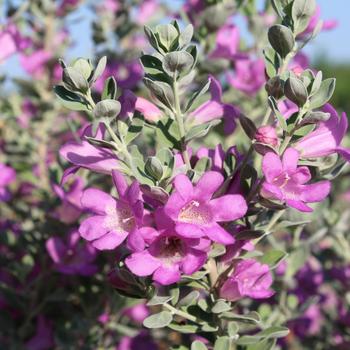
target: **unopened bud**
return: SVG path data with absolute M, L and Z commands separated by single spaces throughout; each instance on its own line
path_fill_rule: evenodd
M 150 176 L 154 179 L 158 181 L 162 178 L 164 172 L 163 169 L 161 162 L 155 157 L 149 157 L 146 161 L 145 166 L 145 170 L 146 174 Z
M 278 145 L 278 137 L 275 128 L 269 125 L 267 125 L 258 128 L 255 135 L 255 139 L 257 142 L 265 144 L 274 147 Z
M 277 100 L 283 96 L 284 95 L 283 86 L 284 81 L 277 76 L 268 80 L 265 86 L 265 90 L 266 90 L 269 96 L 272 96 Z

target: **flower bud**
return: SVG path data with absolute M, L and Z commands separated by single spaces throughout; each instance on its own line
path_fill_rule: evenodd
M 95 118 L 113 118 L 119 114 L 121 109 L 121 105 L 119 101 L 114 100 L 110 99 L 106 99 L 97 103 L 94 109 L 93 113 Z
M 271 27 L 268 32 L 268 38 L 271 45 L 276 52 L 283 58 L 284 58 L 293 50 L 295 42 L 293 34 L 291 30 L 287 27 L 283 25 L 278 24 Z
M 121 294 L 129 297 L 138 298 L 146 298 L 151 292 L 150 287 L 145 286 L 140 280 L 129 271 L 125 268 L 121 267 L 122 268 L 116 268 L 110 271 L 108 275 L 108 280 L 111 285 L 115 289 Z
M 276 76 L 268 80 L 265 86 L 265 90 L 266 90 L 269 96 L 273 96 L 274 98 L 278 100 L 280 98 L 284 95 L 283 86 L 283 80 L 279 78 L 281 77 Z
M 257 142 L 272 146 L 273 147 L 277 146 L 278 142 L 278 137 L 275 128 L 269 125 L 267 125 L 258 128 L 255 134 L 255 139 Z
M 150 176 L 154 179 L 158 181 L 162 178 L 164 172 L 163 169 L 161 162 L 155 157 L 149 157 L 146 161 L 145 166 L 145 170 L 146 174 Z
M 303 82 L 299 79 L 295 77 L 291 77 L 286 80 L 284 87 L 284 93 L 287 98 L 291 101 L 298 105 L 299 107 L 303 106 L 306 102 L 308 98 L 308 93 L 306 88 Z

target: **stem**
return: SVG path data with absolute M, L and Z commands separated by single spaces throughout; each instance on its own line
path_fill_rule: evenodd
M 199 323 L 199 322 L 195 316 L 191 315 L 188 313 L 184 311 L 182 311 L 166 303 L 162 305 L 172 313 L 175 314 L 184 318 L 195 323 Z
M 186 133 L 184 123 L 184 118 L 182 113 L 180 104 L 178 87 L 177 83 L 176 78 L 174 78 L 173 85 L 173 89 L 175 104 L 175 117 L 179 128 L 180 136 L 180 140 L 182 156 L 187 167 L 187 169 L 191 169 L 190 161 L 186 146 L 185 137 Z

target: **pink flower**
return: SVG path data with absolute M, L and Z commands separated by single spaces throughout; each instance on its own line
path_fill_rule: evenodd
M 255 140 L 261 143 L 269 145 L 273 147 L 277 146 L 278 142 L 278 137 L 275 128 L 269 125 L 265 125 L 267 126 L 262 126 L 257 129 L 255 136 Z
M 191 112 L 190 116 L 194 118 L 196 122 L 201 124 L 206 123 L 213 120 L 222 118 L 224 121 L 224 130 L 226 134 L 231 133 L 235 130 L 236 124 L 235 119 L 238 117 L 239 113 L 238 109 L 232 105 L 223 103 L 222 101 L 222 90 L 220 84 L 214 77 L 210 76 L 209 78 L 210 82 L 210 87 L 211 99 L 201 105 L 192 112 Z
M 20 63 L 24 70 L 29 74 L 34 76 L 38 76 L 43 73 L 45 66 L 47 63 L 52 57 L 52 53 L 44 50 L 38 50 L 28 55 L 20 54 Z
M 157 13 L 159 5 L 157 1 L 153 0 L 146 0 L 142 2 L 138 10 L 136 18 L 136 22 L 141 26 L 145 24 Z
M 263 85 L 264 85 L 266 80 L 265 75 L 265 65 L 262 59 L 251 60 L 253 59 L 240 59 L 235 62 L 235 74 L 231 73 L 227 73 L 227 79 L 230 84 L 235 88 L 249 95 L 253 95 L 260 90 Z
M 126 265 L 135 275 L 143 277 L 153 275 L 153 280 L 163 285 L 169 285 L 179 281 L 181 277 L 181 272 L 190 275 L 199 270 L 204 264 L 207 258 L 207 253 L 200 249 L 204 246 L 199 238 L 185 238 L 179 235 L 170 228 L 157 231 L 152 228 L 143 228 L 142 234 L 146 247 L 144 250 L 135 252 L 128 257 L 125 261 Z
M 111 173 L 120 198 L 116 199 L 103 191 L 96 189 L 88 189 L 84 191 L 81 201 L 83 208 L 91 211 L 94 215 L 87 218 L 80 224 L 79 231 L 81 236 L 85 239 L 92 242 L 92 245 L 99 250 L 109 250 L 114 249 L 121 244 L 129 235 L 129 243 L 132 242 L 133 236 L 137 236 L 139 228 L 142 224 L 143 210 L 143 204 L 139 199 L 140 193 L 139 184 L 135 181 L 129 187 L 124 177 L 119 172 L 115 170 Z
M 247 206 L 244 198 L 240 195 L 225 195 L 217 198 L 213 198 L 214 193 L 218 190 L 224 181 L 224 177 L 219 172 L 209 171 L 204 174 L 194 187 L 187 176 L 183 174 L 177 175 L 174 181 L 175 190 L 169 198 L 164 208 L 164 214 L 172 219 L 175 224 L 175 230 L 180 236 L 190 238 L 197 238 L 207 236 L 213 241 L 225 244 L 230 244 L 234 242 L 232 235 L 219 225 L 219 223 L 233 221 L 244 216 L 247 210 Z
M 268 199 L 278 200 L 285 203 L 289 206 L 304 212 L 310 212 L 313 210 L 304 203 L 319 202 L 326 198 L 330 190 L 330 181 L 322 181 L 311 184 L 305 184 L 311 180 L 311 175 L 308 168 L 304 166 L 297 167 L 299 156 L 298 150 L 289 147 L 283 154 L 282 162 L 275 153 L 269 152 L 263 157 L 262 169 L 266 179 L 262 186 L 261 195 Z
M 13 23 L 9 23 L 6 27 L 1 30 L 0 37 L 0 45 L 1 49 L 0 56 L 0 63 L 1 63 L 14 54 L 18 51 L 22 50 L 29 46 L 31 42 L 29 38 L 26 38 L 22 36 L 17 28 Z
M 92 126 L 88 125 L 82 130 L 81 134 L 82 142 L 71 141 L 62 146 L 59 152 L 62 157 L 71 163 L 79 167 L 83 167 L 101 173 L 109 173 L 117 167 L 117 158 L 111 150 L 92 145 L 87 141 L 85 137 L 92 137 L 103 140 L 105 130 L 104 125 L 100 123 L 95 136 L 92 133 Z
M 213 52 L 209 53 L 211 58 L 224 58 L 232 60 L 236 57 L 239 47 L 239 32 L 238 28 L 234 25 L 231 24 L 221 27 L 217 33 L 216 42 L 216 46 Z
M 220 290 L 220 297 L 230 301 L 236 301 L 244 297 L 249 297 L 255 299 L 262 299 L 271 297 L 274 293 L 270 288 L 273 282 L 271 273 L 268 265 L 260 263 L 252 259 L 245 260 L 242 260 L 237 263 L 232 274 L 228 278 L 222 286 Z
M 315 130 L 302 138 L 293 146 L 299 151 L 302 158 L 315 158 L 327 156 L 336 153 L 340 154 L 346 161 L 350 162 L 350 149 L 340 146 L 342 140 L 347 132 L 348 122 L 346 114 L 343 112 L 340 118 L 334 108 L 329 103 L 323 107 L 323 111 L 330 114 L 330 118 L 324 122 L 319 122 Z
M 4 164 L 0 163 L 0 202 L 9 200 L 11 197 L 10 193 L 7 187 L 16 180 L 16 173 L 14 169 Z
M 80 237 L 79 232 L 73 231 L 64 239 L 56 236 L 49 238 L 46 242 L 46 248 L 51 258 L 55 264 L 54 268 L 61 273 L 69 275 L 83 275 L 87 276 L 95 274 L 97 271 L 97 266 L 93 264 L 96 256 L 96 251 L 90 244 L 79 244 Z
M 123 310 L 122 314 L 127 316 L 129 318 L 136 323 L 142 324 L 145 318 L 149 316 L 150 314 L 149 308 L 143 303 L 140 303 L 135 305 L 128 307 Z

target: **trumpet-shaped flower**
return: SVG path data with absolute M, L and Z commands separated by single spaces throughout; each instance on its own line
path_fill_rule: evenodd
M 218 119 L 223 119 L 224 123 L 224 130 L 226 134 L 232 133 L 235 129 L 236 125 L 235 119 L 238 117 L 239 113 L 238 109 L 232 105 L 228 104 L 222 102 L 222 91 L 220 83 L 213 77 L 211 75 L 210 80 L 210 89 L 211 99 L 201 105 L 197 108 L 190 114 L 193 119 L 198 123 L 206 123 L 213 120 Z
M 249 297 L 255 299 L 270 298 L 275 293 L 270 288 L 273 282 L 271 273 L 268 265 L 260 263 L 252 259 L 248 259 L 237 262 L 233 272 L 223 284 L 220 290 L 220 297 L 230 301 L 236 301 L 244 297 Z
M 135 181 L 128 187 L 124 177 L 117 171 L 112 171 L 113 180 L 119 195 L 118 200 L 103 191 L 96 189 L 88 189 L 84 191 L 81 201 L 83 208 L 91 211 L 94 215 L 89 217 L 82 222 L 79 228 L 80 235 L 85 239 L 92 242 L 92 246 L 100 250 L 108 250 L 113 249 L 120 245 L 128 236 L 131 241 L 133 236 L 138 234 L 138 230 L 142 223 L 143 211 L 143 203 L 139 199 L 140 195 L 139 184 Z
M 279 156 L 272 152 L 267 153 L 263 158 L 262 169 L 266 179 L 262 186 L 261 195 L 268 199 L 273 199 L 281 201 L 285 203 L 289 206 L 304 212 L 310 212 L 313 210 L 306 203 L 320 202 L 329 194 L 330 188 L 330 181 L 322 181 L 311 184 L 305 184 L 311 180 L 311 175 L 308 168 L 304 166 L 298 167 L 297 165 L 299 157 L 298 151 L 293 148 L 288 148 L 283 155 L 282 162 Z
M 96 256 L 96 250 L 91 245 L 87 244 L 85 245 L 79 244 L 80 236 L 77 231 L 73 231 L 68 235 L 66 240 L 56 236 L 49 238 L 46 242 L 46 248 L 51 258 L 55 264 L 55 269 L 61 273 L 70 275 L 74 274 L 90 276 L 97 272 L 97 266 L 93 264 Z
M 90 124 L 84 128 L 81 135 L 82 141 L 79 142 L 75 141 L 71 141 L 62 146 L 60 150 L 60 155 L 65 159 L 76 166 L 86 168 L 98 172 L 105 173 L 109 173 L 117 167 L 117 158 L 110 150 L 92 145 L 87 141 L 86 137 L 92 137 L 103 140 L 105 130 L 104 126 L 100 124 L 95 135 L 92 134 L 92 127 Z
M 194 187 L 186 175 L 183 174 L 177 175 L 174 181 L 175 190 L 171 195 L 164 208 L 164 213 L 175 222 L 175 230 L 179 235 L 189 238 L 207 237 L 216 242 L 226 244 L 230 244 L 234 242 L 232 235 L 219 225 L 219 223 L 233 221 L 243 216 L 247 210 L 247 205 L 244 199 L 241 195 L 226 195 L 216 198 L 212 198 L 214 194 L 220 187 L 224 180 L 223 176 L 219 173 L 214 171 L 209 171 L 204 174 Z
M 10 199 L 11 197 L 9 190 L 6 187 L 16 180 L 16 173 L 14 169 L 1 163 L 0 164 L 0 201 L 6 201 Z
M 264 84 L 266 80 L 265 75 L 265 65 L 262 59 L 253 60 L 249 59 L 240 59 L 235 62 L 235 74 L 229 73 L 227 76 L 228 82 L 235 88 L 249 95 L 253 95 L 261 89 Z
M 207 253 L 201 249 L 201 240 L 197 238 L 185 238 L 179 235 L 170 228 L 157 231 L 152 228 L 144 228 L 142 231 L 143 238 L 147 247 L 145 250 L 135 252 L 128 257 L 125 262 L 127 266 L 135 275 L 143 277 L 153 275 L 153 280 L 163 285 L 168 285 L 179 281 L 182 273 L 190 275 L 199 270 L 204 264 L 207 258 Z
M 340 154 L 344 159 L 350 162 L 350 149 L 340 146 L 342 140 L 347 132 L 348 122 L 346 114 L 343 112 L 340 118 L 334 108 L 329 103 L 323 108 L 323 112 L 330 113 L 330 118 L 324 122 L 319 122 L 315 130 L 302 138 L 293 146 L 299 151 L 302 158 L 315 158 L 327 156 L 336 153 Z

